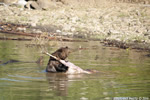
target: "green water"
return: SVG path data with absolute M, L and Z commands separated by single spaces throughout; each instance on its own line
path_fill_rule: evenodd
M 62 46 L 68 46 L 74 49 L 81 47 L 84 48 L 74 52 L 69 55 L 68 60 L 79 66 L 84 69 L 95 69 L 101 72 L 95 74 L 87 75 L 79 74 L 81 75 L 71 75 L 57 74 L 45 73 L 44 69 L 45 70 L 49 57 L 45 55 L 41 54 L 40 49 L 34 46 L 32 47 L 27 47 L 27 44 L 30 44 L 32 42 L 20 41 L 0 41 L 0 61 L 5 62 L 12 59 L 23 61 L 36 61 L 40 56 L 44 56 L 44 65 L 39 65 L 35 63 L 25 63 L 21 62 L 15 63 L 11 63 L 4 66 L 0 66 L 0 100 L 149 100 L 150 96 L 150 57 L 146 56 L 149 53 L 143 52 L 139 52 L 135 50 L 125 50 L 112 47 L 105 47 L 98 42 L 66 42 L 57 42 L 56 45 L 47 47 L 49 54 L 53 52 L 57 49 Z

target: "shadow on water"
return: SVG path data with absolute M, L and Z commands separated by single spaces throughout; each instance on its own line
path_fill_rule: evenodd
M 111 100 L 109 99 L 118 100 L 134 100 L 142 98 L 142 100 L 148 100 L 150 92 L 149 87 L 150 89 L 150 57 L 144 56 L 149 54 L 145 52 L 138 52 L 135 50 L 131 50 L 129 49 L 125 50 L 112 47 L 106 47 L 102 46 L 99 42 L 92 41 L 88 42 L 59 42 L 53 47 L 48 47 L 49 54 L 53 52 L 57 49 L 62 46 L 68 46 L 74 49 L 81 48 L 74 52 L 69 55 L 68 60 L 72 62 L 76 65 L 84 69 L 95 69 L 101 72 L 89 75 L 84 74 L 76 75 L 68 75 L 61 73 L 47 73 L 44 71 L 46 67 L 49 57 L 41 54 L 41 50 L 36 47 L 26 47 L 26 44 L 29 44 L 31 42 L 19 41 L 0 41 L 0 61 L 4 62 L 13 59 L 21 61 L 36 61 L 40 56 L 44 56 L 44 62 L 42 67 L 35 63 L 21 63 L 23 62 L 7 64 L 4 66 L 0 66 L 0 100 Z

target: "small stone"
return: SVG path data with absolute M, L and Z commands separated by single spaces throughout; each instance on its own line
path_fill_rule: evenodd
M 73 17 L 71 18 L 72 22 L 72 23 L 76 23 L 79 19 L 78 17 Z
M 63 26 L 63 30 L 68 31 L 71 29 L 71 26 L 66 24 L 66 25 Z
M 37 24 L 35 23 L 31 23 L 31 26 L 36 27 Z
M 121 32 L 114 30 L 109 30 L 110 33 L 115 34 L 119 34 Z
M 61 30 L 56 30 L 57 33 L 61 33 Z
M 71 32 L 74 32 L 76 30 L 73 26 L 71 29 Z
M 22 32 L 26 31 L 26 28 L 24 27 L 19 27 L 15 30 L 22 31 L 24 31 Z
M 18 0 L 18 4 L 23 6 L 27 4 L 28 3 L 24 0 Z

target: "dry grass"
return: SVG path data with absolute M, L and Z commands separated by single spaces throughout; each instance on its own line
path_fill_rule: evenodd
M 48 37 L 49 37 L 48 33 L 44 32 L 46 33 L 43 33 L 39 36 L 35 37 L 30 43 L 29 45 L 37 46 L 41 46 L 45 47 L 48 46 L 52 46 L 57 45 L 57 42 L 50 41 Z
M 66 4 L 70 4 L 76 6 L 90 6 L 88 7 L 94 6 L 95 7 L 100 6 L 106 3 L 109 4 L 111 2 L 117 2 L 121 3 L 119 2 L 128 3 L 135 3 L 146 4 L 150 4 L 150 0 L 63 0 Z
M 103 0 L 64 0 L 66 4 L 68 4 L 73 6 L 77 6 L 86 7 L 84 6 L 89 7 L 96 7 L 101 5 L 105 3 L 107 1 Z
M 150 0 L 107 0 L 110 1 L 120 2 L 131 3 L 135 3 L 146 4 L 150 4 Z

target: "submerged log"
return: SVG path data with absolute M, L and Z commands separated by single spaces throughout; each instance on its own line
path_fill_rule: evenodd
M 1 64 L 0 65 L 1 66 L 7 65 L 8 64 L 20 62 L 23 63 L 36 63 L 40 65 L 43 65 L 44 60 L 43 62 L 43 56 L 40 56 L 38 60 L 36 61 L 22 61 L 11 59 L 8 61 L 4 62 Z M 2 62 L 1 60 L 0 63 Z

